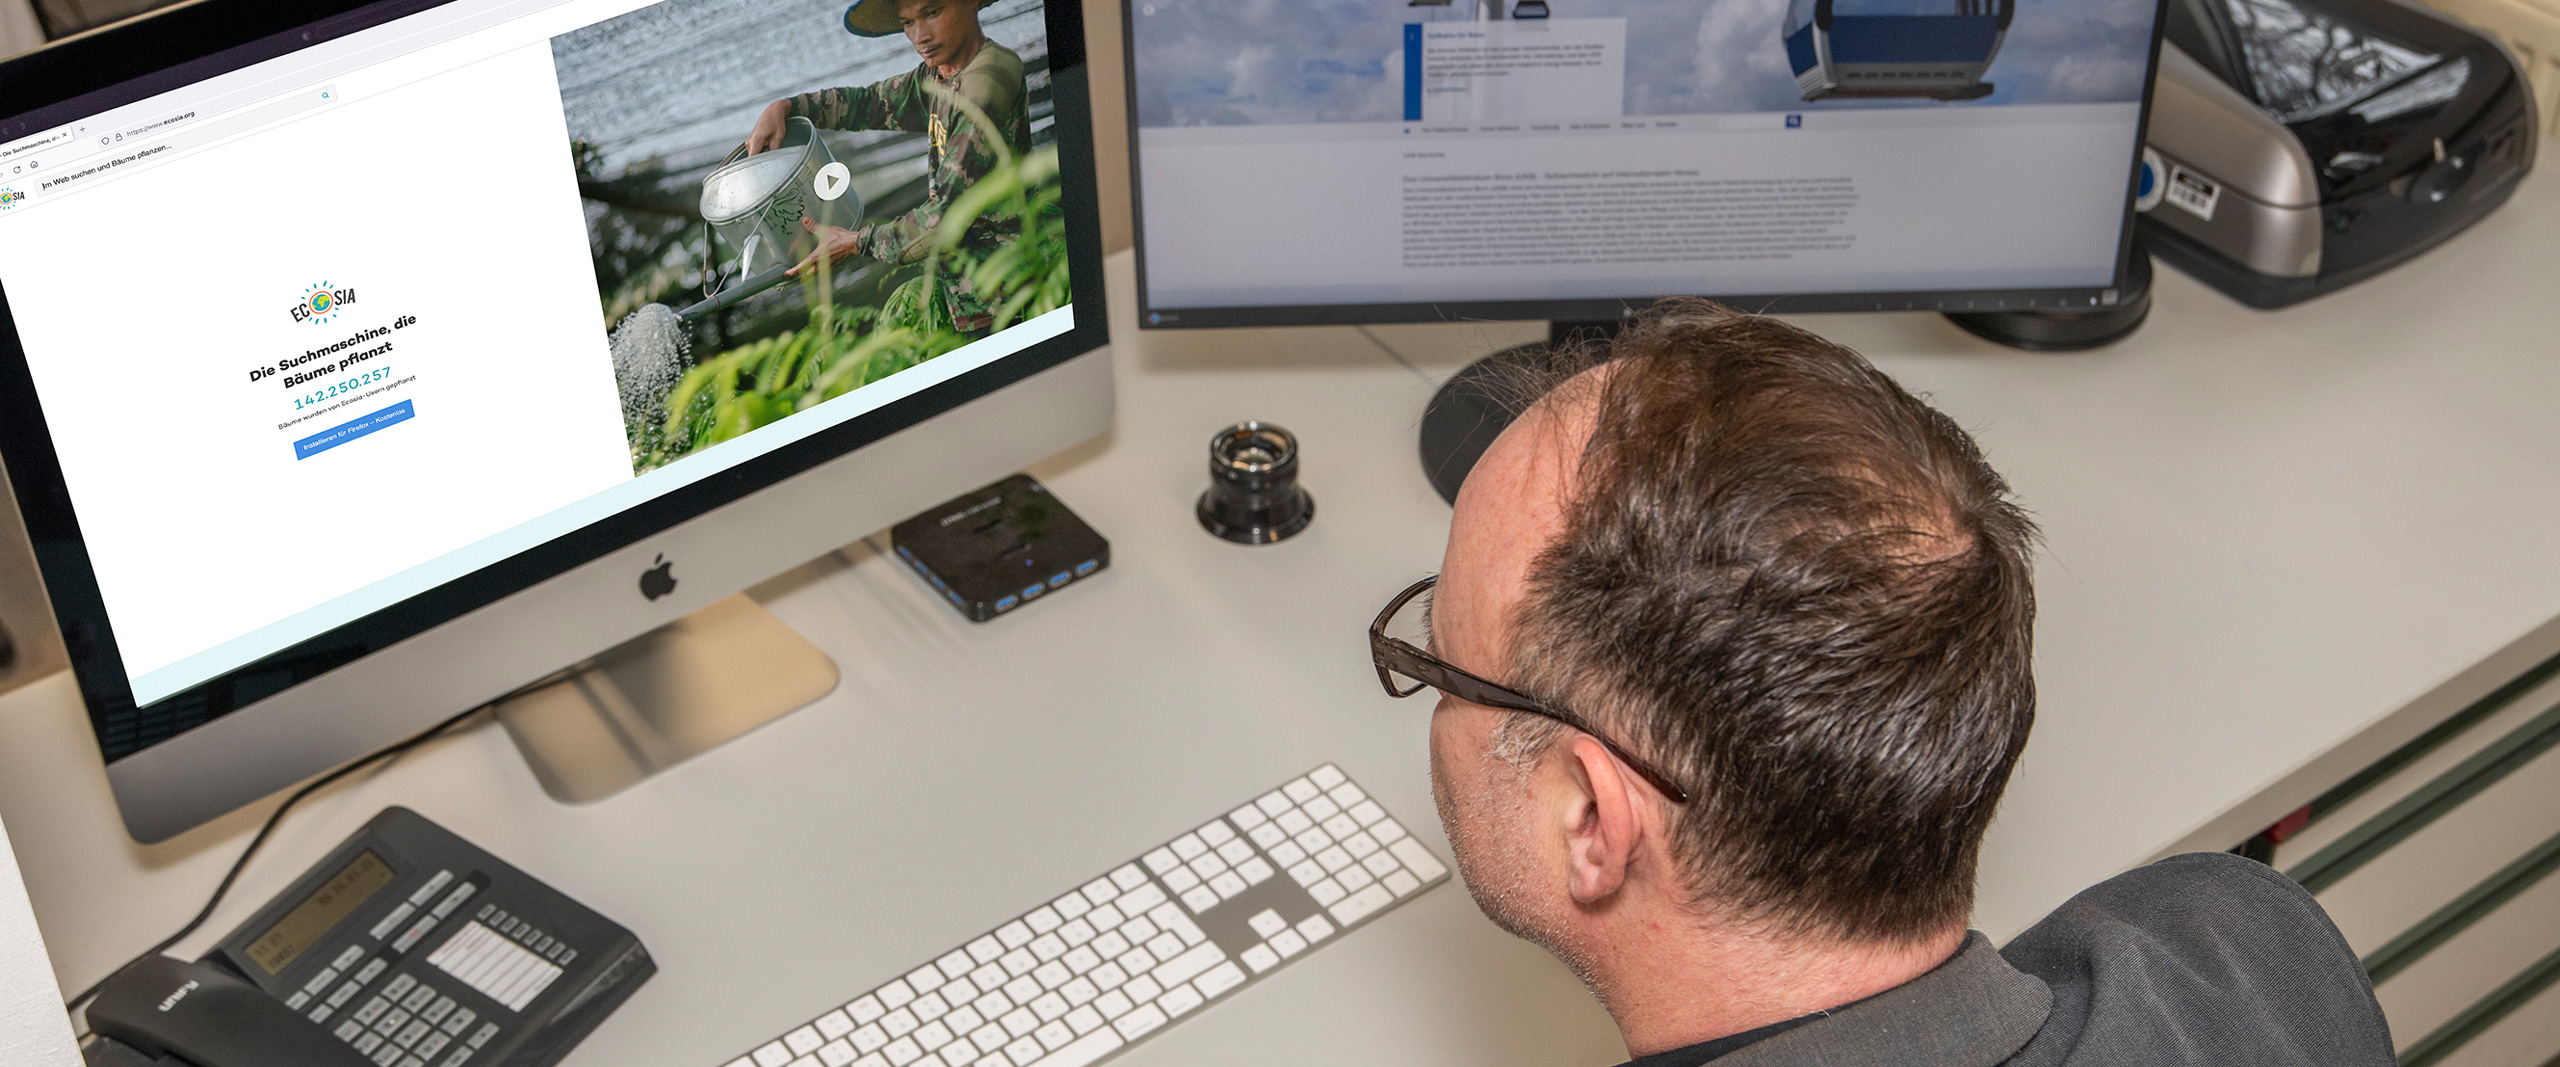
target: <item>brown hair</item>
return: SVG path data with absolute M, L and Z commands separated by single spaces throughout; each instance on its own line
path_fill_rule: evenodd
M 1981 841 L 2033 721 L 2031 545 L 2036 531 L 1966 432 L 1849 350 L 1776 320 L 1739 314 L 1701 299 L 1661 303 L 1619 336 L 1604 357 L 1615 366 L 1584 401 L 1597 407 L 1563 533 L 1537 557 L 1517 620 L 1515 659 L 1530 690 L 1603 723 L 1696 794 L 1676 815 L 1671 846 L 1699 902 L 1797 936 L 1904 942 L 1937 933 L 1969 916 Z

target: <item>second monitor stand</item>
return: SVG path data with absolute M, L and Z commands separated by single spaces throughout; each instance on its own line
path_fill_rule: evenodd
M 1503 349 L 1467 365 L 1442 384 L 1426 406 L 1419 433 L 1420 458 L 1427 478 L 1443 500 L 1453 504 L 1467 473 L 1524 406 L 1521 383 L 1552 367 L 1552 353 L 1576 343 L 1609 341 L 1623 325 L 1622 321 L 1578 322 L 1550 322 L 1548 339 Z M 1979 337 L 2011 347 L 2041 351 L 2074 351 L 2102 347 L 2131 334 L 2145 321 L 2151 304 L 2152 261 L 2137 239 L 2125 284 L 2114 293 L 2115 303 L 2085 311 L 1983 311 L 1943 313 L 1954 324 Z

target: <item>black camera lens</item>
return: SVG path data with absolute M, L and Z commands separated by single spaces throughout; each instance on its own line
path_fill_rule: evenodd
M 1211 485 L 1197 501 L 1196 515 L 1203 526 L 1214 535 L 1241 544 L 1265 544 L 1283 540 L 1303 530 L 1313 518 L 1314 506 L 1310 495 L 1297 484 L 1298 450 L 1295 437 L 1279 426 L 1248 420 L 1215 434 L 1209 448 Z

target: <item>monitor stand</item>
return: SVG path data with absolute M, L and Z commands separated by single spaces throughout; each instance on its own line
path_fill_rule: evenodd
M 1461 483 L 1482 454 L 1520 412 L 1508 383 L 1527 371 L 1543 370 L 1551 352 L 1570 343 L 1609 340 L 1622 327 L 1623 321 L 1550 322 L 1548 340 L 1505 348 L 1465 366 L 1442 384 L 1426 406 L 1419 434 L 1420 457 L 1426 476 L 1443 500 L 1454 504 Z M 2034 311 L 1944 312 L 1949 321 L 1975 335 L 2006 346 L 2038 351 L 2076 351 L 2102 347 L 2131 334 L 2145 321 L 2151 305 L 2152 261 L 2137 235 L 2127 280 L 2114 305 L 2085 311 Z
M 2144 322 L 2151 307 L 2152 261 L 2137 232 L 2125 285 L 2119 288 L 2115 304 L 2083 311 L 2044 310 L 1945 312 L 1945 316 L 1956 325 L 1977 336 L 2007 346 L 2036 351 L 2080 351 L 2109 345 L 2131 334 Z
M 837 686 L 840 672 L 832 659 L 741 592 L 579 663 L 567 677 L 500 702 L 496 713 L 548 794 L 564 803 L 585 804 L 611 796 L 655 774 L 823 697 Z
M 1551 353 L 1583 342 L 1606 342 L 1620 330 L 1622 321 L 1550 322 L 1548 339 L 1503 349 L 1467 365 L 1442 384 L 1426 406 L 1420 429 L 1420 455 L 1425 474 L 1439 495 L 1453 506 L 1462 481 L 1490 445 L 1521 411 L 1512 383 L 1525 375 L 1548 370 Z

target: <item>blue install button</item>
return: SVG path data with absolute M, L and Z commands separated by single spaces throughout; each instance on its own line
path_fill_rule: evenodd
M 414 416 L 413 401 L 403 401 L 294 442 L 297 461 L 371 434 L 376 431 L 407 420 Z

